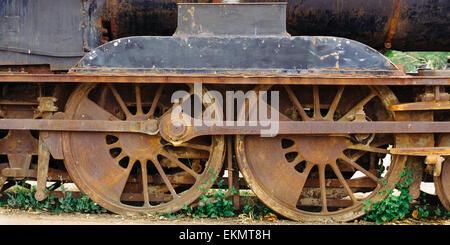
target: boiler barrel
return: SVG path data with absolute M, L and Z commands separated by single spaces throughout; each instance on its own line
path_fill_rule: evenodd
M 288 0 L 284 1 L 270 0 L 268 2 L 287 2 L 287 30 L 291 35 L 332 36 L 343 37 L 359 41 L 372 47 L 378 49 L 390 48 L 405 51 L 450 51 L 450 43 L 448 39 L 450 35 L 450 0 Z M 102 22 L 110 38 L 115 38 L 140 35 L 171 35 L 175 32 L 177 23 L 177 2 L 220 2 L 222 1 L 191 0 L 106 0 L 105 4 L 101 7 Z M 242 0 L 239 2 L 262 2 L 262 0 Z

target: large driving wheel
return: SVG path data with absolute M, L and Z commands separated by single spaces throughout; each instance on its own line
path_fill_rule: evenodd
M 166 142 L 158 135 L 150 135 L 135 133 L 75 132 L 63 133 L 63 146 L 66 168 L 72 179 L 82 192 L 89 195 L 91 199 L 112 212 L 123 214 L 141 212 L 169 212 L 176 211 L 193 202 L 200 196 L 203 190 L 210 187 L 213 183 L 213 177 L 218 174 L 222 165 L 224 150 L 224 136 L 208 136 L 196 138 L 176 147 Z M 160 85 L 156 84 L 142 85 L 125 84 L 121 85 L 106 84 L 102 85 L 90 84 L 83 84 L 73 92 L 66 106 L 66 118 L 77 120 L 138 120 L 157 119 L 170 112 L 172 105 L 170 99 L 173 92 L 178 90 L 191 91 L 191 96 L 187 100 L 194 99 L 192 89 L 186 85 Z
M 372 200 L 379 200 L 385 196 L 384 188 L 393 189 L 399 177 L 407 157 L 393 157 L 386 174 L 381 171 L 382 160 L 388 153 L 387 148 L 396 146 L 396 136 L 391 134 L 343 134 L 341 135 L 279 135 L 275 137 L 245 136 L 238 136 L 236 140 L 236 153 L 241 172 L 252 190 L 267 206 L 282 215 L 291 219 L 301 221 L 347 221 L 363 215 L 363 201 Z M 279 101 L 280 120 L 326 121 L 385 121 L 394 120 L 394 116 L 387 109 L 390 105 L 399 103 L 393 93 L 386 87 L 356 86 L 286 86 L 272 86 L 271 91 L 279 91 Z
M 436 194 L 437 194 L 443 205 L 449 212 L 450 210 L 450 157 L 446 156 L 444 161 L 441 166 L 440 176 L 434 176 L 434 182 Z M 445 134 L 441 135 L 438 142 L 438 146 L 443 147 L 449 147 L 450 145 L 450 134 Z

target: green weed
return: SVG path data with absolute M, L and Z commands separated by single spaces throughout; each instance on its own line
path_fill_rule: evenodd
M 191 216 L 195 218 L 204 218 L 208 217 L 211 218 L 226 217 L 230 217 L 235 216 L 236 209 L 235 209 L 231 200 L 227 199 L 227 194 L 229 190 L 222 188 L 223 180 L 221 180 L 217 183 L 218 189 L 207 189 L 202 186 L 198 188 L 203 191 L 198 202 L 198 206 L 191 208 L 185 205 L 182 211 L 188 216 Z M 214 173 L 214 177 L 210 180 L 213 182 L 217 181 L 218 175 Z M 231 189 L 229 194 L 237 194 L 236 190 Z
M 363 209 L 366 214 L 362 219 L 367 221 L 371 221 L 377 224 L 381 224 L 386 222 L 390 222 L 403 219 L 407 217 L 411 217 L 415 219 L 419 219 L 435 217 L 450 217 L 450 211 L 442 210 L 438 207 L 433 210 L 430 204 L 425 200 L 426 193 L 422 193 L 422 196 L 414 204 L 411 196 L 409 193 L 409 187 L 414 181 L 412 177 L 412 173 L 405 167 L 400 176 L 402 179 L 401 183 L 396 183 L 396 188 L 399 192 L 399 195 L 394 195 L 394 191 L 389 189 L 385 189 L 380 193 L 384 192 L 388 194 L 384 200 L 372 202 L 371 200 L 362 203 L 365 205 Z
M 392 50 L 388 50 L 385 54 L 386 57 L 390 59 L 393 63 L 397 64 L 399 63 L 405 68 L 407 72 L 417 72 L 417 68 L 439 69 L 443 69 L 447 62 L 447 56 L 450 56 L 450 52 L 403 52 Z
M 245 204 L 243 208 L 242 213 L 247 215 L 252 218 L 256 219 L 261 220 L 266 216 L 268 216 L 275 213 L 273 211 L 263 204 L 260 200 L 256 198 L 247 197 L 243 200 Z
M 34 196 L 36 192 L 36 187 L 32 185 L 31 189 L 25 188 L 25 186 L 15 185 L 11 192 L 6 193 L 7 197 L 6 201 L 1 202 L 0 206 L 6 206 L 10 208 L 29 210 L 44 210 L 59 213 L 63 212 L 68 213 L 74 212 L 85 213 L 105 213 L 106 210 L 94 202 L 86 195 L 82 194 L 81 198 L 75 198 L 72 196 L 72 192 L 67 192 L 64 187 L 64 185 L 61 185 L 61 191 L 64 197 L 56 198 L 54 193 L 50 194 L 48 198 L 42 201 L 37 201 Z M 49 194 L 49 189 L 45 191 Z
M 373 202 L 371 199 L 362 203 L 365 205 L 363 209 L 366 214 L 363 219 L 367 221 L 373 221 L 377 224 L 381 224 L 385 222 L 389 222 L 397 220 L 402 219 L 407 216 L 410 212 L 410 203 L 413 201 L 409 193 L 409 187 L 413 180 L 411 172 L 404 168 L 401 174 L 403 181 L 396 184 L 396 189 L 401 193 L 398 195 L 394 195 L 394 191 L 390 189 L 385 189 L 381 191 L 380 190 L 380 194 L 384 192 L 388 194 L 386 198 L 383 200 Z

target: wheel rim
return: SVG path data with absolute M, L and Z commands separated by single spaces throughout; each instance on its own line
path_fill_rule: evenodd
M 131 133 L 90 133 L 68 132 L 63 134 L 63 148 L 66 168 L 71 178 L 83 193 L 87 194 L 91 199 L 112 212 L 124 214 L 140 212 L 171 212 L 176 211 L 193 202 L 201 195 L 202 191 L 212 186 L 213 182 L 213 177 L 217 175 L 221 169 L 224 150 L 224 136 L 216 136 L 199 138 L 185 143 L 179 147 L 175 147 L 161 140 L 159 135 L 152 136 L 148 135 Z M 170 112 L 170 89 L 175 90 L 164 85 L 124 85 L 119 88 L 113 85 L 98 86 L 94 84 L 85 84 L 77 88 L 68 101 L 66 108 L 66 119 L 107 120 L 145 120 L 149 118 L 159 118 L 165 113 Z M 140 95 L 146 92 L 153 93 L 149 100 Z
M 442 167 L 440 175 L 434 177 L 435 191 L 441 201 L 442 205 L 449 211 L 450 211 L 450 157 L 447 156 L 442 164 Z M 438 146 L 442 147 L 446 147 L 450 146 L 450 134 L 443 134 L 445 135 L 441 135 L 440 140 L 439 138 Z
M 304 135 L 281 135 L 271 138 L 264 138 L 257 136 L 238 136 L 236 140 L 236 153 L 241 172 L 252 190 L 269 207 L 280 214 L 291 219 L 302 221 L 322 221 L 326 220 L 345 221 L 353 219 L 362 215 L 363 201 L 372 200 L 379 200 L 386 195 L 378 192 L 383 188 L 393 188 L 398 179 L 399 174 L 407 157 L 394 157 L 386 175 L 387 183 L 380 183 L 380 177 L 375 168 L 377 161 L 381 158 L 377 154 L 387 154 L 387 145 L 395 145 L 395 136 L 369 134 L 363 135 L 320 136 Z M 393 120 L 393 116 L 387 110 L 388 106 L 399 102 L 387 87 L 340 87 L 337 91 L 329 86 L 313 86 L 309 88 L 300 88 L 295 91 L 289 86 L 272 88 L 280 91 L 280 120 L 337 121 L 368 120 Z M 360 90 L 367 94 L 353 98 L 344 96 Z M 363 174 L 363 178 L 348 180 L 356 170 Z M 362 190 L 366 192 L 365 197 L 356 197 L 356 190 Z M 379 108 L 384 108 L 385 114 L 379 115 Z M 368 113 L 361 114 L 359 108 Z M 305 91 L 312 91 L 308 95 Z M 375 103 L 373 98 L 378 98 Z

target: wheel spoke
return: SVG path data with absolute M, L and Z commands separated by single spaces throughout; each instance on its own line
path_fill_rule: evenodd
M 178 102 L 180 103 L 175 104 L 161 116 L 161 118 L 165 115 L 171 114 L 173 110 L 175 105 L 178 105 L 183 107 L 183 103 L 189 99 L 194 93 L 194 87 L 192 86 L 188 86 L 190 90 L 185 94 L 187 95 L 183 96 Z M 151 115 L 150 113 L 152 109 L 150 109 L 149 113 L 145 114 L 150 116 L 148 116 L 149 118 Z M 152 108 L 154 104 L 157 105 L 154 103 L 152 102 Z M 190 115 L 186 115 L 186 116 L 190 118 Z M 179 115 L 181 115 L 185 112 L 181 112 L 181 114 Z M 156 97 L 154 100 L 155 101 Z M 154 109 L 153 112 L 154 114 Z
M 197 179 L 199 178 L 199 175 L 196 173 L 191 169 L 184 164 L 175 157 L 165 150 L 163 149 L 161 149 L 160 154 L 168 159 L 172 162 L 176 164 L 176 165 L 184 170 Z
M 136 115 L 143 115 L 142 104 L 141 95 L 140 86 L 139 84 L 135 84 L 135 88 L 136 102 Z
M 354 114 L 358 111 L 357 110 L 363 109 L 363 108 L 370 100 L 376 96 L 375 92 L 373 90 L 368 96 L 363 99 L 351 109 L 343 116 L 337 121 L 349 121 L 353 119 L 354 118 Z
M 294 168 L 298 163 L 299 163 L 305 160 L 298 151 L 296 147 L 294 146 L 289 147 L 284 149 L 282 149 L 282 154 L 285 156 L 283 157 L 287 157 L 286 154 L 293 153 L 297 153 L 297 155 L 293 158 L 295 159 L 289 160 L 286 158 L 286 159 L 289 163 L 293 165 Z
M 102 88 L 99 100 L 97 102 L 100 107 L 105 108 L 106 103 L 108 94 L 108 87 L 106 86 L 102 86 Z
M 130 164 L 126 167 L 128 168 L 124 169 L 120 176 L 117 176 L 118 181 L 115 182 L 118 183 L 119 183 L 119 188 L 115 189 L 115 188 L 110 190 L 110 192 L 108 192 L 108 196 L 110 196 L 113 200 L 117 200 L 120 201 L 121 196 L 124 190 L 131 173 L 131 171 L 135 163 L 135 161 L 131 161 L 134 159 L 130 159 Z M 120 191 L 115 191 L 118 190 Z
M 384 139 L 381 141 L 375 141 L 371 143 L 371 147 L 377 147 L 389 144 L 392 141 L 388 141 Z M 352 153 L 351 160 L 355 161 L 361 157 L 367 152 L 362 150 L 356 153 L 357 154 L 353 154 Z
M 339 181 L 343 186 L 346 191 L 349 195 L 349 196 L 354 203 L 356 203 L 358 202 L 355 197 L 350 187 L 345 179 L 342 174 L 336 163 L 334 163 L 330 165 L 332 168 L 334 172 L 338 178 Z
M 306 121 L 311 120 L 311 119 L 306 113 L 300 102 L 298 100 L 292 90 L 289 86 L 285 85 L 284 87 L 288 94 L 290 99 L 294 105 L 295 105 L 297 110 L 302 118 L 302 120 Z
M 157 105 L 161 95 L 164 88 L 164 84 L 160 84 L 156 92 L 152 102 L 151 107 L 149 111 L 146 115 L 147 118 L 149 118 L 154 115 Z
M 81 100 L 80 105 L 80 112 L 79 114 L 84 116 L 92 120 L 92 119 L 101 120 L 99 119 L 108 120 L 119 120 L 118 118 L 114 116 L 110 113 L 88 98 L 86 97 Z
M 305 160 L 299 153 L 291 162 L 291 163 L 293 166 L 294 167 L 301 162 Z
M 299 200 L 305 184 L 307 181 L 310 173 L 312 169 L 315 165 L 314 164 L 310 162 L 306 162 L 305 168 L 301 174 L 303 177 L 302 181 L 298 181 L 300 182 L 292 188 L 294 188 L 297 190 L 299 190 L 299 194 L 297 198 L 295 199 L 296 203 L 295 202 L 294 206 L 297 205 L 297 201 Z M 292 166 L 295 167 L 295 165 Z
M 293 179 L 290 179 L 292 180 L 285 183 L 289 183 L 289 188 L 282 188 L 284 187 L 278 185 L 273 187 L 275 188 L 273 189 L 278 190 L 278 197 L 290 206 L 295 207 L 297 206 L 299 200 L 305 184 L 307 182 L 309 174 L 311 170 L 314 166 L 315 165 L 309 162 L 306 162 L 306 164 L 305 168 L 302 173 L 296 172 L 298 171 L 294 171 L 292 172 L 296 174 L 288 177 Z
M 319 93 L 319 89 L 317 85 L 314 85 L 313 88 L 313 96 L 314 104 L 313 102 L 314 112 L 314 119 L 318 119 L 322 118 L 322 116 L 320 110 L 320 102 Z
M 128 156 L 127 155 L 123 150 L 122 150 L 119 155 L 115 156 L 114 158 L 118 160 L 119 161 Z
M 143 193 L 144 199 L 144 207 L 150 207 L 149 195 L 148 184 L 148 179 L 147 166 L 146 161 L 139 160 L 141 166 L 142 176 Z
M 357 144 L 356 145 L 352 145 L 346 148 L 348 149 L 359 150 L 361 151 L 372 152 L 385 154 L 389 154 L 389 151 L 385 149 L 374 147 L 369 145 Z
M 120 148 L 121 146 L 119 142 L 118 141 L 111 144 L 108 144 L 108 148 L 111 149 L 116 148 Z
M 355 162 L 353 161 L 343 154 L 339 158 L 353 167 L 360 171 L 371 179 L 375 182 L 378 183 L 378 178 L 374 175 L 365 169 Z
M 179 196 L 176 192 L 174 188 L 164 171 L 157 157 L 151 160 L 154 165 L 157 169 L 158 172 L 171 193 L 174 199 L 179 198 Z
M 264 101 L 259 101 L 261 108 L 265 103 L 267 106 L 267 114 L 271 113 L 270 114 L 270 117 L 273 118 L 272 115 L 278 114 L 279 120 L 280 121 L 292 121 L 292 119 L 287 116 L 267 103 Z
M 332 103 L 326 116 L 325 115 L 325 119 L 329 120 L 333 120 L 334 115 L 341 98 L 344 90 L 345 86 L 340 86 L 338 91 L 335 97 L 334 98 Z
M 319 166 L 318 164 L 319 176 L 320 187 L 321 197 L 322 208 L 321 212 L 323 213 L 327 213 L 328 212 L 327 205 L 326 189 L 325 170 L 325 165 L 320 164 Z
M 116 89 L 112 84 L 108 84 L 108 85 L 112 92 L 116 100 L 124 113 L 125 113 L 126 117 L 127 118 L 133 117 L 132 116 L 132 115 L 128 109 L 125 103 L 119 94 Z

